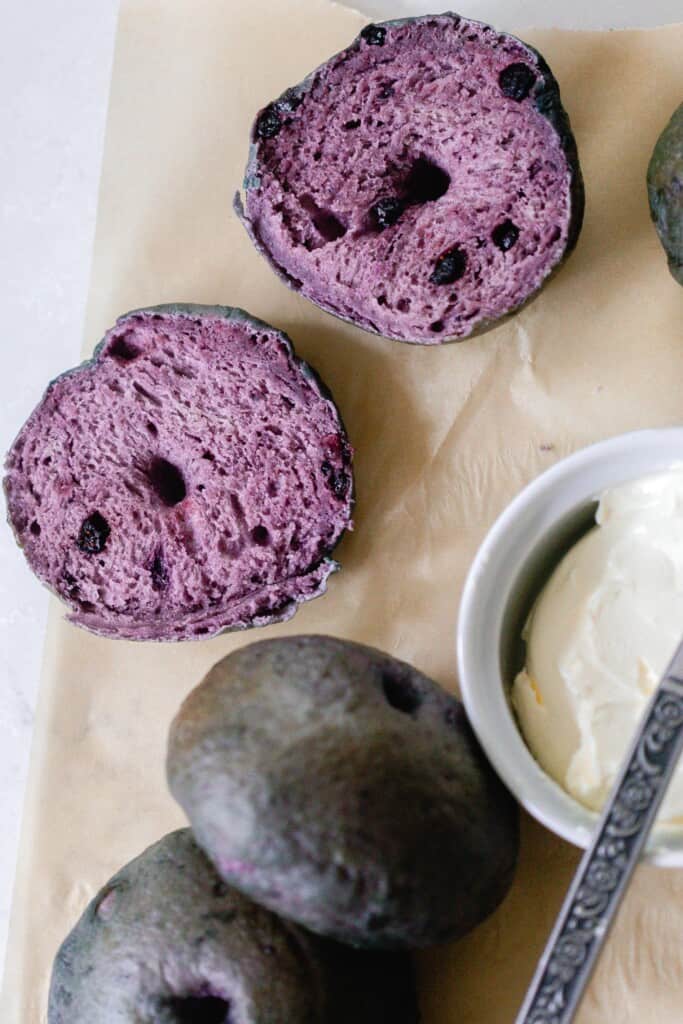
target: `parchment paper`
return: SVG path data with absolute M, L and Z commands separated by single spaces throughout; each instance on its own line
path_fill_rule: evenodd
M 182 698 L 219 656 L 256 639 L 302 632 L 328 632 L 379 646 L 415 664 L 451 690 L 457 689 L 453 640 L 461 583 L 477 546 L 494 517 L 526 482 L 570 450 L 623 430 L 682 422 L 683 416 L 683 294 L 669 276 L 647 210 L 643 178 L 652 144 L 682 95 L 683 26 L 650 31 L 602 33 L 524 32 L 555 68 L 577 136 L 587 185 L 587 218 L 577 251 L 539 299 L 505 327 L 466 344 L 427 350 L 376 339 L 330 318 L 284 288 L 256 254 L 230 210 L 231 194 L 242 178 L 250 120 L 257 108 L 349 41 L 363 24 L 360 16 L 322 0 L 234 3 L 217 0 L 124 0 L 116 51 L 85 346 L 88 351 L 119 313 L 139 305 L 176 300 L 240 305 L 291 333 L 300 353 L 317 367 L 337 398 L 357 451 L 357 526 L 338 551 L 343 566 L 324 597 L 305 606 L 289 624 L 189 645 L 136 645 L 93 638 L 63 622 L 61 608 L 52 607 L 2 1006 L 3 1024 L 44 1022 L 49 969 L 56 947 L 95 890 L 122 864 L 183 819 L 166 791 L 163 770 L 166 729 Z M 424 1024 L 510 1024 L 577 859 L 577 852 L 525 817 L 520 867 L 513 891 L 499 912 L 464 941 L 418 956 Z M 583 1024 L 680 1024 L 683 1019 L 683 872 L 641 868 L 578 1020 Z

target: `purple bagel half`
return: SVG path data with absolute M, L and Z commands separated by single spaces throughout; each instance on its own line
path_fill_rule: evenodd
M 367 26 L 353 43 L 258 113 L 252 132 L 252 147 L 244 183 L 245 201 L 236 195 L 235 207 L 256 247 L 289 285 L 324 309 L 360 327 L 397 340 L 429 345 L 459 340 L 489 328 L 533 297 L 575 244 L 582 223 L 584 199 L 576 146 L 555 78 L 539 53 L 516 38 L 452 13 Z
M 299 603 L 320 595 L 337 564 L 329 556 L 352 519 L 351 447 L 332 397 L 312 369 L 296 357 L 287 336 L 236 308 L 188 305 L 164 305 L 131 312 L 119 318 L 88 361 L 52 382 L 7 455 L 5 484 L 10 522 L 32 570 L 71 608 L 71 621 L 104 636 L 145 640 L 189 639 L 288 619 Z

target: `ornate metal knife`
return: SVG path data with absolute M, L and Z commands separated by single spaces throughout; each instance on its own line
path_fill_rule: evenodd
M 583 856 L 516 1020 L 516 1024 L 568 1024 L 572 1021 L 654 821 L 683 748 L 683 640 L 649 704 L 638 733 L 624 761 L 623 768 L 601 817 L 592 843 Z

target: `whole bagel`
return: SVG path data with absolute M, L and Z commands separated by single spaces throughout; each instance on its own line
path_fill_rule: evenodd
M 647 170 L 647 187 L 651 216 L 667 258 L 669 270 L 676 281 L 683 286 L 683 102 L 674 112 L 670 120 L 658 138 Z
M 221 881 L 187 828 L 167 835 L 116 874 L 92 901 L 57 953 L 50 988 L 48 1024 L 349 1024 L 417 1024 L 418 1016 L 410 966 L 405 956 L 358 953 L 312 935 L 278 918 Z
M 461 703 L 415 669 L 375 649 L 329 637 L 305 636 L 254 643 L 222 659 L 185 701 L 171 728 L 167 765 L 170 788 L 188 816 L 198 840 L 224 879 L 262 904 L 316 932 L 354 945 L 387 949 L 421 947 L 461 936 L 494 910 L 510 886 L 518 849 L 518 808 L 485 760 L 470 730 Z

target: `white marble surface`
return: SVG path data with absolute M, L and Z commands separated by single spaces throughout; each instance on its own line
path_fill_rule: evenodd
M 118 0 L 24 0 L 21 4 L 6 2 L 0 80 L 0 302 L 3 314 L 1 349 L 4 370 L 0 376 L 0 449 L 5 450 L 49 379 L 78 360 L 87 292 Z M 0 865 L 0 965 L 4 959 L 6 931 L 42 651 L 48 597 L 29 575 L 6 527 L 0 530 Z M 454 6 L 463 14 L 489 20 L 504 28 L 524 25 L 596 28 L 662 24 L 683 18 L 682 0 L 625 0 L 618 4 L 605 0 L 515 0 L 464 0 L 450 4 L 419 0 L 357 0 L 352 5 L 375 17 L 395 17 Z
M 19 4 L 8 0 L 4 8 L 0 87 L 0 303 L 3 315 L 0 342 L 3 368 L 0 378 L 0 451 L 5 451 L 49 379 L 79 358 L 89 275 L 118 0 L 24 0 Z M 42 652 L 48 597 L 28 572 L 7 528 L 0 522 L 0 831 L 0 965 L 4 960 L 6 932 Z

